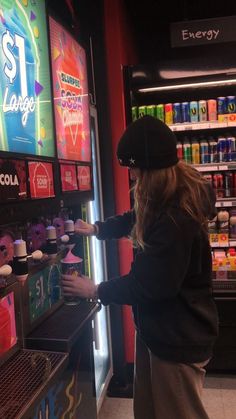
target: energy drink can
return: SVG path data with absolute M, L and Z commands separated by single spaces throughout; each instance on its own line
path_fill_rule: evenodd
M 181 123 L 182 121 L 181 114 L 181 110 L 180 103 L 174 103 L 173 106 L 173 121 L 174 125 L 176 123 Z
M 224 191 L 223 187 L 224 187 L 223 175 L 220 173 L 219 173 L 213 176 L 213 186 L 215 187 L 216 195 L 219 199 L 220 198 L 224 197 Z M 214 180 L 215 178 L 215 182 Z
M 181 105 L 182 121 L 183 123 L 188 122 L 190 122 L 190 113 L 189 102 L 182 102 Z
M 227 161 L 228 162 L 232 160 L 232 156 L 231 154 L 232 150 L 231 146 L 232 146 L 231 138 L 229 137 L 228 136 L 225 140 L 225 146 L 224 161 Z
M 185 139 L 183 145 L 183 149 L 184 159 L 186 163 L 192 163 L 192 162 L 191 145 L 188 139 Z
M 160 120 L 164 122 L 165 119 L 164 106 L 163 104 L 160 104 L 156 105 L 156 117 Z
M 236 111 L 236 100 L 235 96 L 227 96 L 227 113 L 232 114 L 230 113 L 235 113 Z
M 147 107 L 145 106 L 139 106 L 138 109 L 138 118 L 140 118 L 146 115 L 147 113 Z
M 236 189 L 236 172 L 234 172 L 233 175 L 233 186 L 235 192 Z M 234 194 L 235 196 L 235 193 Z
M 217 97 L 217 111 L 218 115 L 222 114 L 226 114 L 227 113 L 226 98 L 227 97 Z
M 218 187 L 219 189 L 223 189 L 223 185 L 224 187 L 223 182 L 223 175 L 220 173 L 219 172 L 217 176 L 218 180 Z
M 132 120 L 133 122 L 137 120 L 138 116 L 138 110 L 137 106 L 133 106 L 132 109 Z
M 192 142 L 192 163 L 195 164 L 200 164 L 200 146 L 198 141 L 194 139 Z
M 215 140 L 211 140 L 210 142 L 209 140 L 209 161 L 210 163 L 214 163 L 218 162 L 217 144 L 217 142 Z
M 219 137 L 218 140 L 217 146 L 218 154 L 218 158 L 219 162 L 223 162 L 224 160 L 224 156 L 226 148 L 225 145 L 225 139 L 226 141 L 225 137 Z
M 232 192 L 231 192 L 233 188 L 233 173 L 231 172 L 226 172 L 224 175 L 224 185 L 225 193 L 225 197 L 230 197 Z
M 198 102 L 199 116 L 199 121 L 201 122 L 203 122 L 207 121 L 207 104 L 206 100 L 201 100 Z
M 198 102 L 196 101 L 191 101 L 190 104 L 190 120 L 193 124 L 194 123 L 198 122 Z
M 146 107 L 146 111 L 147 115 L 149 115 L 155 117 L 156 117 L 156 105 L 149 105 Z
M 225 194 L 224 187 L 224 179 L 222 174 L 220 173 L 218 174 L 217 175 L 217 187 L 216 194 L 217 198 L 223 198 Z
M 218 186 L 218 175 L 216 172 L 213 176 L 213 183 L 212 181 L 213 188 L 217 190 Z
M 201 163 L 204 164 L 210 163 L 209 162 L 209 146 L 207 140 L 201 140 L 200 143 L 200 155 Z
M 184 158 L 183 148 L 183 144 L 179 141 L 177 143 L 177 155 L 179 160 L 183 160 Z
M 236 151 L 236 138 L 232 136 L 228 137 L 231 139 L 231 151 L 234 152 Z
M 216 121 L 217 119 L 217 103 L 215 99 L 210 99 L 207 101 L 208 113 L 208 120 L 211 121 Z
M 231 153 L 229 162 L 230 161 L 236 161 L 236 138 L 234 137 L 227 137 L 230 139 L 231 143 Z
M 172 103 L 167 103 L 169 104 L 165 104 L 165 122 L 168 126 L 169 125 L 173 124 L 173 107 Z

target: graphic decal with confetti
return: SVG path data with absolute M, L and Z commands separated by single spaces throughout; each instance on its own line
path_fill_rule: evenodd
M 6 296 L 0 299 L 0 353 L 0 357 L 16 344 L 17 340 L 16 329 L 15 319 L 14 296 L 13 291 Z
M 89 115 L 89 102 L 85 51 L 62 26 L 50 18 L 50 33 L 52 62 L 54 105 L 58 154 L 59 158 L 64 159 L 89 162 L 91 161 L 90 134 Z
M 55 153 L 53 137 L 53 124 L 50 79 L 49 54 L 47 34 L 45 4 L 45 0 L 0 0 L 0 70 L 0 150 L 42 156 L 54 157 Z

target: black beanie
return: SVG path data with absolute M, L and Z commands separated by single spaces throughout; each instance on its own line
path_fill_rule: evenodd
M 176 145 L 177 142 L 174 134 L 167 125 L 160 120 L 151 116 L 145 116 L 138 119 L 127 127 L 120 139 L 117 149 L 117 156 L 121 165 L 135 168 L 146 169 L 158 169 L 167 168 L 177 164 L 178 161 Z

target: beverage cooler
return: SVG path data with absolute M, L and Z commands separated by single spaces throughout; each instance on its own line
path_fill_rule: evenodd
M 97 301 L 74 299 L 65 299 L 61 289 L 60 279 L 63 268 L 76 275 L 74 266 L 97 283 L 106 279 L 105 247 L 94 240 L 75 236 L 74 223 L 80 217 L 93 223 L 94 217 L 102 218 L 102 192 L 101 187 L 96 109 L 90 107 L 85 49 L 62 24 L 50 16 L 46 9 L 44 1 L 9 0 L 2 2 L 0 19 L 1 55 L 0 98 L 1 105 L 0 126 L 0 348 L 0 417 L 9 419 L 72 418 L 96 419 L 112 372 L 110 333 L 107 309 L 103 309 Z
M 179 71 L 172 71 L 180 78 L 172 78 L 170 70 L 167 78 L 162 76 L 165 72 L 161 62 L 154 67 L 137 66 L 124 68 L 124 74 L 127 124 L 136 119 L 146 115 L 151 115 L 164 121 L 176 133 L 178 156 L 201 172 L 213 187 L 216 195 L 216 218 L 209 223 L 209 238 L 212 250 L 213 272 L 213 292 L 219 313 L 220 329 L 219 337 L 216 344 L 213 358 L 207 367 L 209 371 L 233 371 L 236 367 L 236 322 L 234 314 L 236 309 L 236 148 L 236 79 L 235 74 L 228 74 L 222 70 L 208 71 L 201 71 L 202 75 L 189 77 L 180 77 L 186 72 L 184 67 Z

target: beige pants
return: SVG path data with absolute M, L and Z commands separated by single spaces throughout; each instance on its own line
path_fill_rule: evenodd
M 205 374 L 204 367 L 208 361 L 195 364 L 184 364 L 164 361 L 151 353 L 141 339 L 136 336 L 136 359 L 134 383 L 134 419 L 209 419 L 201 400 L 201 396 Z

